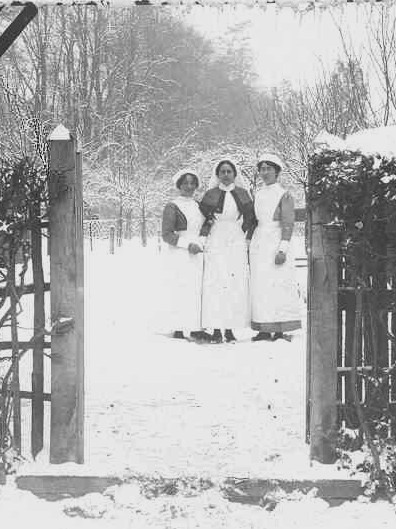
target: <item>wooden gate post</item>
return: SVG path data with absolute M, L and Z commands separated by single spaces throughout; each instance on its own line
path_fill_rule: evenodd
M 74 462 L 83 463 L 84 457 L 84 357 L 83 314 L 83 212 L 81 166 L 81 157 L 76 152 L 76 141 L 65 127 L 59 125 L 50 136 L 50 238 L 51 315 L 52 323 L 51 352 L 51 412 L 50 463 Z
M 318 209 L 312 212 L 311 240 L 312 242 L 310 300 L 310 372 L 309 380 L 310 412 L 310 457 L 322 463 L 333 463 L 336 457 L 335 448 L 337 429 L 337 405 L 336 401 L 337 387 L 338 305 L 338 265 L 339 243 L 339 228 L 334 225 L 326 225 L 326 212 Z

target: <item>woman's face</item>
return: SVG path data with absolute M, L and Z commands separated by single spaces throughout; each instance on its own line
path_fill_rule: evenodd
M 196 179 L 193 175 L 189 174 L 187 174 L 183 179 L 179 187 L 180 195 L 186 197 L 192 197 L 197 188 L 197 184 Z
M 259 175 L 266 185 L 270 185 L 276 182 L 277 180 L 277 173 L 275 168 L 265 162 L 262 162 L 261 167 L 260 165 Z
M 226 186 L 227 186 L 233 183 L 235 179 L 236 175 L 235 175 L 233 167 L 229 164 L 227 163 L 223 163 L 220 167 L 218 173 L 218 178 L 221 183 Z

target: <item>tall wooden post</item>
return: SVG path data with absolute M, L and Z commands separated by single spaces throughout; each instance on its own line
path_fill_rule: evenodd
M 311 300 L 313 263 L 312 254 L 312 211 L 307 208 L 307 217 L 305 229 L 307 260 L 307 324 L 306 347 L 306 398 L 305 421 L 305 439 L 306 443 L 310 443 L 310 424 L 311 402 L 311 385 L 310 381 L 311 377 L 311 359 L 312 355 L 311 346 L 311 337 L 312 319 Z
M 335 450 L 337 427 L 337 405 L 336 401 L 337 387 L 337 358 L 338 336 L 337 326 L 338 318 L 338 269 L 339 235 L 338 227 L 326 224 L 325 212 L 316 209 L 312 214 L 312 221 L 311 232 L 312 242 L 310 300 L 310 388 L 309 394 L 310 400 L 310 457 L 322 463 L 333 463 L 336 457 Z
M 51 243 L 50 247 L 51 301 L 52 334 L 51 341 L 51 418 L 50 463 L 74 462 L 83 463 L 84 457 L 83 413 L 84 405 L 84 366 L 83 311 L 83 213 L 81 167 L 81 155 L 76 155 L 76 141 L 61 124 L 53 132 L 50 137 L 50 231 Z

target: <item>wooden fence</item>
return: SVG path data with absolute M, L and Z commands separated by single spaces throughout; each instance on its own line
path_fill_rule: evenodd
M 49 220 L 44 223 L 37 220 L 30 233 L 32 265 L 32 283 L 20 285 L 17 281 L 17 262 L 10 269 L 14 286 L 11 290 L 6 287 L 0 294 L 4 300 L 8 299 L 11 310 L 11 339 L 0 342 L 0 351 L 12 360 L 12 369 L 2 381 L 2 401 L 13 402 L 9 408 L 12 413 L 11 427 L 12 445 L 17 451 L 21 452 L 23 429 L 21 401 L 26 399 L 31 401 L 30 447 L 34 458 L 44 447 L 44 402 L 51 402 L 49 446 L 51 463 L 73 462 L 82 463 L 84 459 L 84 335 L 83 301 L 84 297 L 83 270 L 83 224 L 82 169 L 81 153 L 77 151 L 77 142 L 66 128 L 58 126 L 50 137 L 49 193 Z M 22 334 L 18 320 L 20 310 L 19 299 L 26 295 L 34 295 L 33 319 L 28 326 L 33 335 L 27 339 Z M 20 372 L 20 358 L 31 351 L 32 358 L 31 390 L 21 387 Z M 44 260 L 43 229 L 49 231 L 50 284 L 44 280 Z M 44 357 L 46 353 L 51 357 L 51 392 L 45 392 Z M 32 212 L 32 216 L 39 219 L 40 211 Z M 46 299 L 45 292 L 50 292 L 50 299 Z
M 396 434 L 396 377 L 394 371 L 396 360 L 395 336 L 396 332 L 396 298 L 395 277 L 390 273 L 385 261 L 383 267 L 371 272 L 364 288 L 358 285 L 346 249 L 346 234 L 332 220 L 324 208 L 316 208 L 308 212 L 307 219 L 308 248 L 307 351 L 307 440 L 310 444 L 311 457 L 325 463 L 334 462 L 336 438 L 341 427 L 357 429 L 361 427 L 357 412 L 357 406 L 361 407 L 367 421 L 372 425 L 384 415 L 388 417 L 377 432 L 384 438 Z M 381 246 L 381 237 L 379 237 L 377 250 L 386 256 L 388 249 Z
M 18 257 L 10 263 L 10 276 L 5 287 L 0 288 L 0 299 L 3 300 L 5 311 L 10 311 L 10 320 L 11 330 L 9 339 L 3 339 L 0 343 L 0 351 L 4 373 L 1 381 L 2 399 L 3 404 L 10 403 L 2 409 L 2 422 L 4 419 L 3 415 L 8 408 L 11 412 L 10 429 L 14 447 L 17 451 L 21 451 L 23 431 L 22 424 L 23 411 L 26 407 L 22 401 L 30 400 L 30 442 L 31 452 L 34 458 L 44 446 L 44 401 L 50 401 L 51 395 L 44 391 L 44 355 L 50 352 L 51 346 L 50 336 L 45 336 L 45 322 L 49 309 L 49 299 L 45 302 L 46 294 L 50 289 L 49 281 L 45 281 L 44 266 L 45 241 L 48 235 L 48 221 L 39 221 L 40 213 L 36 211 L 31 211 L 32 216 L 38 218 L 26 234 L 26 238 L 30 241 L 32 271 L 30 282 L 26 283 L 21 275 L 22 260 Z M 26 354 L 32 354 L 31 389 L 20 389 L 20 359 Z M 25 296 L 33 297 L 32 303 L 27 303 L 33 308 L 31 322 L 23 322 L 28 327 L 21 329 L 19 325 L 20 303 L 27 305 Z M 36 203 L 35 208 L 40 207 Z
M 356 387 L 359 399 L 365 409 L 375 398 L 375 409 L 366 409 L 366 416 L 370 419 L 379 420 L 384 411 L 389 412 L 390 419 L 381 426 L 382 437 L 396 435 L 396 376 L 392 371 L 392 367 L 396 362 L 395 336 L 396 326 L 395 285 L 393 276 L 388 274 L 386 269 L 378 270 L 371 274 L 368 283 L 381 288 L 376 292 L 368 287 L 360 292 L 361 304 L 354 276 L 349 267 L 342 236 L 340 239 L 338 265 L 338 325 L 337 370 L 337 420 L 339 427 L 342 423 L 349 428 L 359 428 L 359 421 L 354 403 L 353 386 L 353 374 L 354 368 L 353 349 L 357 338 L 357 351 L 356 368 L 359 375 Z M 372 383 L 373 377 L 381 380 L 380 387 L 375 387 Z M 361 322 L 356 323 L 357 312 L 361 314 Z

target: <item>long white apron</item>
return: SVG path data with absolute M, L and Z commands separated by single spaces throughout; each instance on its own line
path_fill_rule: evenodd
M 258 225 L 254 232 L 250 247 L 251 291 L 252 329 L 269 332 L 280 332 L 296 330 L 301 327 L 299 302 L 294 275 L 294 256 L 288 251 L 286 262 L 281 265 L 276 265 L 274 261 L 281 238 L 281 222 L 273 220 L 275 211 L 285 191 L 280 184 L 276 183 L 269 186 L 265 186 L 256 193 L 255 202 L 255 209 Z
M 249 280 L 248 260 L 245 236 L 242 230 L 242 220 L 233 197 L 228 190 L 225 196 L 223 212 L 217 215 L 217 219 L 213 225 L 207 239 L 205 247 L 204 262 L 203 296 L 202 309 L 202 326 L 208 328 L 232 329 L 247 327 L 250 321 Z
M 165 244 L 164 250 L 164 274 L 163 278 L 166 298 L 162 324 L 169 330 L 195 331 L 201 329 L 201 310 L 202 288 L 203 258 L 203 252 L 195 255 L 189 253 L 187 248 Z M 191 198 L 178 197 L 173 201 L 187 218 L 187 230 L 179 232 L 180 238 L 187 242 L 199 242 L 199 235 L 204 219 L 195 200 Z

